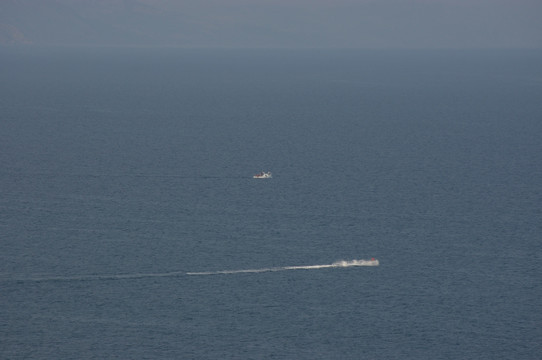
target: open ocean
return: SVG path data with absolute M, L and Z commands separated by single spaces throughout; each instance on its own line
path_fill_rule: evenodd
M 0 52 L 0 359 L 538 359 L 542 357 L 542 51 L 514 50 L 506 51 L 204 50 L 3 47 Z M 368 259 L 377 258 L 381 266 L 327 267 L 339 260 Z M 259 171 L 272 171 L 272 179 L 252 179 Z

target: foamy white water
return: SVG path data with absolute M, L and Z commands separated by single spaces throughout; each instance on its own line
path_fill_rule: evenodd
M 308 270 L 328 268 L 350 267 L 359 266 L 379 266 L 379 261 L 374 258 L 370 260 L 348 260 L 350 261 L 343 260 L 335 262 L 331 264 L 312 265 L 290 266 L 278 267 L 266 268 L 252 269 L 230 270 L 211 271 L 203 272 L 189 272 L 185 274 L 190 275 L 210 275 L 227 274 L 250 273 L 256 273 L 271 272 L 293 270 Z

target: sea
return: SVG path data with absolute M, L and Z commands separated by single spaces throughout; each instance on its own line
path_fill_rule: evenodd
M 0 359 L 538 359 L 542 358 L 542 50 L 179 49 L 14 46 L 0 48 Z M 377 259 L 379 266 L 353 266 L 361 260 Z M 272 179 L 253 179 L 254 173 L 272 171 Z

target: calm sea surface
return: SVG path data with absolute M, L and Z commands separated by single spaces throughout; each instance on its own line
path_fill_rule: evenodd
M 542 52 L 527 51 L 283 51 L 2 48 L 0 56 L 0 359 L 540 359 L 542 348 Z M 292 266 L 328 265 L 339 260 L 369 259 L 373 256 L 381 261 L 378 267 L 287 269 Z M 273 179 L 252 179 L 253 173 L 272 170 Z

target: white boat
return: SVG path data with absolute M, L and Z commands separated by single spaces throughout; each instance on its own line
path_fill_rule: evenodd
M 253 178 L 258 179 L 268 178 L 272 178 L 272 176 L 271 172 L 263 172 L 263 171 L 253 176 Z
M 335 262 L 330 266 L 334 267 L 341 267 L 362 266 L 379 266 L 379 260 L 378 260 L 373 257 L 369 260 L 355 260 L 347 261 L 343 260 Z

